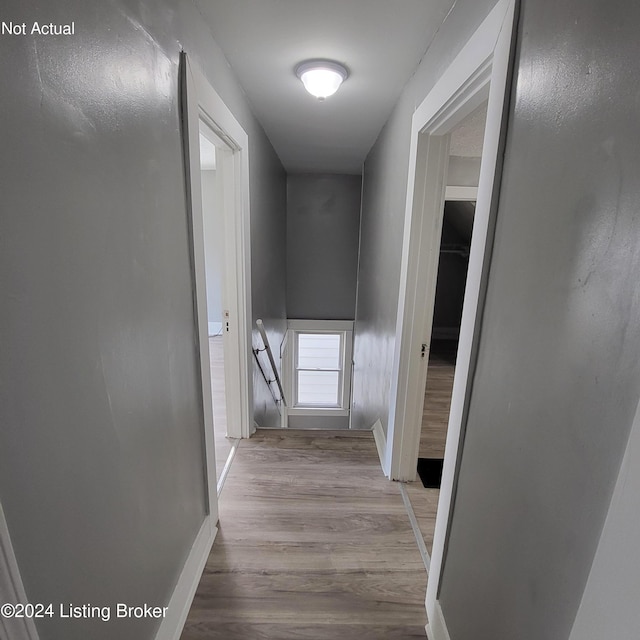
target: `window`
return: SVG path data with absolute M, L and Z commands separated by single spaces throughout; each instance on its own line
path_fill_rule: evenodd
M 289 390 L 290 403 L 288 413 L 292 415 L 312 415 L 318 412 L 329 414 L 348 415 L 350 396 L 352 321 L 325 321 L 289 320 L 289 331 L 287 353 L 288 366 L 284 367 L 287 372 L 285 383 Z
M 340 384 L 343 366 L 343 333 L 308 333 L 296 332 L 295 350 L 296 354 L 296 406 L 329 407 L 340 407 L 342 403 Z

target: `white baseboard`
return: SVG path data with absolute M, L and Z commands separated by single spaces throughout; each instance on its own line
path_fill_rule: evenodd
M 232 445 L 226 461 L 217 483 L 217 492 L 218 498 L 220 495 L 227 477 L 229 472 L 239 444 L 240 440 L 235 438 L 230 438 Z
M 380 419 L 378 419 L 373 426 L 372 429 L 381 465 L 382 468 L 386 475 L 388 475 L 385 469 L 385 465 L 387 445 L 386 438 Z
M 198 585 L 217 532 L 217 528 L 213 522 L 211 516 L 207 516 L 196 538 L 168 605 L 167 615 L 163 620 L 156 636 L 155 640 L 179 640 L 182 632 Z
M 24 588 L 3 510 L 0 503 L 0 604 L 8 603 L 13 604 L 25 604 L 29 602 Z M 39 640 L 39 636 L 33 620 L 28 618 L 11 618 L 0 616 L 0 636 L 16 640 Z
M 428 640 L 450 640 L 450 637 L 441 607 L 438 601 L 436 601 L 433 618 L 426 627 L 427 636 Z
M 222 334 L 222 326 L 223 326 L 221 322 L 208 322 L 208 333 L 209 337 L 220 335 Z

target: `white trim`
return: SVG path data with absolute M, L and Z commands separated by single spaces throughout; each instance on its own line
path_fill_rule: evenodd
M 282 428 L 288 428 L 288 416 L 321 417 L 350 417 L 351 380 L 353 351 L 353 321 L 337 320 L 316 320 L 288 319 L 287 324 L 287 331 L 283 340 L 282 363 L 282 380 L 288 402 L 287 406 L 282 407 Z M 339 383 L 340 387 L 340 405 L 331 407 L 313 407 L 295 406 L 297 395 L 295 358 L 296 360 L 297 341 L 289 338 L 290 334 L 305 333 L 324 333 L 341 334 L 341 343 L 342 351 Z
M 454 186 L 448 185 L 445 190 L 445 200 L 450 201 L 477 201 L 478 187 L 470 186 Z
M 430 556 L 426 547 L 423 536 L 404 483 L 398 483 L 407 514 L 412 528 L 418 549 L 422 558 L 425 569 L 428 575 L 430 568 Z
M 445 619 L 439 602 L 436 600 L 432 618 L 430 618 L 430 622 L 426 627 L 427 636 L 428 640 L 450 640 L 450 636 L 447 627 Z
M 218 336 L 222 334 L 222 330 L 223 324 L 220 322 L 208 322 L 208 333 L 209 337 L 214 337 Z
M 288 405 L 294 403 L 294 371 L 293 354 L 294 348 L 293 341 L 290 337 L 293 330 L 288 327 L 281 346 L 281 378 L 283 386 L 285 390 L 286 397 L 289 404 L 281 406 L 281 428 L 288 428 L 288 412 L 290 408 Z
M 183 104 L 185 155 L 187 179 L 187 197 L 190 216 L 195 303 L 196 326 L 198 341 L 202 404 L 204 425 L 205 470 L 207 493 L 207 513 L 213 515 L 216 522 L 218 517 L 216 478 L 215 441 L 213 414 L 207 310 L 205 261 L 200 160 L 200 128 L 198 111 L 200 100 L 193 77 L 193 72 L 184 53 L 181 57 L 181 71 Z
M 292 416 L 304 416 L 327 417 L 338 417 L 342 416 L 344 417 L 348 416 L 350 412 L 349 409 L 345 409 L 336 407 L 287 407 L 287 415 Z
M 488 101 L 486 125 L 466 288 L 440 492 L 426 601 L 428 619 L 433 621 L 440 614 L 437 597 L 453 496 L 465 409 L 472 380 L 472 358 L 477 338 L 477 326 L 481 313 L 488 266 L 487 246 L 492 241 L 489 235 L 497 197 L 494 187 L 498 173 L 498 152 L 502 132 L 516 0 L 500 0 L 495 6 L 414 113 L 412 124 L 396 339 L 387 436 L 388 444 L 385 461 L 392 479 L 411 480 L 415 478 L 428 358 L 420 358 L 421 344 L 429 345 L 433 312 L 433 293 L 437 271 L 440 226 L 442 222 L 445 190 L 444 177 L 448 160 L 448 133 L 483 102 Z
M 210 553 L 217 531 L 211 516 L 207 516 L 204 521 L 193 544 L 190 552 L 169 602 L 166 616 L 164 617 L 154 640 L 179 640 L 206 563 Z
M 0 503 L 0 604 L 8 603 L 13 604 L 28 604 L 28 600 L 19 570 L 3 508 Z M 33 620 L 28 618 L 6 618 L 0 615 L 0 631 L 4 632 L 1 636 L 15 640 L 40 640 Z
M 443 217 L 444 193 L 449 152 L 449 136 L 424 136 L 420 138 L 414 115 L 411 150 L 413 154 L 408 188 L 400 292 L 399 296 L 396 347 L 390 394 L 390 410 L 387 437 L 390 446 L 387 450 L 387 465 L 392 480 L 415 481 L 415 476 L 428 363 L 428 347 L 431 335 Z
M 228 150 L 220 154 L 218 169 L 221 173 L 224 186 L 225 236 L 225 280 L 223 288 L 225 315 L 223 321 L 224 337 L 228 435 L 237 438 L 250 437 L 253 421 L 252 388 L 251 312 L 250 261 L 250 239 L 249 142 L 247 134 L 199 69 L 184 55 L 184 85 L 186 101 L 186 126 L 188 142 L 188 155 L 189 193 L 191 214 L 197 316 L 205 413 L 205 422 L 209 423 L 210 403 L 210 373 L 208 369 L 208 341 L 203 339 L 208 331 L 202 226 L 202 204 L 200 178 L 199 137 L 201 119 L 228 145 Z
M 373 424 L 372 430 L 380 461 L 383 471 L 388 478 L 389 473 L 385 467 L 385 459 L 387 447 L 387 443 L 386 438 L 380 418 Z
M 343 332 L 344 347 L 341 378 L 342 391 L 341 402 L 342 408 L 346 410 L 350 423 L 351 407 L 352 368 L 353 356 L 353 330 Z
M 228 474 L 229 472 L 238 447 L 240 441 L 237 439 L 231 439 L 232 445 L 226 461 L 217 483 L 217 494 L 219 498 Z
M 290 319 L 286 321 L 288 329 L 296 331 L 309 331 L 315 333 L 326 331 L 327 332 L 336 332 L 353 331 L 353 321 L 335 320 L 310 320 Z

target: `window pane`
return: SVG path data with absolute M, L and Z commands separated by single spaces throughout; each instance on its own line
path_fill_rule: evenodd
M 340 334 L 312 334 L 300 333 L 298 336 L 298 360 L 297 367 L 303 369 L 340 369 Z
M 298 371 L 298 395 L 297 400 L 299 405 L 312 406 L 334 406 L 338 405 L 339 378 L 339 372 L 329 371 Z

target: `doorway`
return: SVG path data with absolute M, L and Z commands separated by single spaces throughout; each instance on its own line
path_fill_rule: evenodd
M 228 433 L 228 412 L 227 408 L 234 400 L 231 393 L 227 397 L 227 389 L 233 385 L 232 369 L 230 365 L 230 331 L 226 329 L 229 317 L 226 284 L 228 277 L 227 254 L 225 250 L 225 203 L 234 198 L 224 191 L 234 187 L 233 181 L 225 180 L 225 171 L 229 170 L 229 159 L 233 152 L 204 120 L 199 119 L 199 146 L 205 271 L 207 307 L 207 321 L 215 451 L 217 491 L 219 495 L 239 441 Z
M 426 384 L 422 394 L 423 401 L 417 463 L 417 482 L 407 485 L 406 489 L 428 554 L 432 553 L 435 516 L 443 468 L 448 427 L 470 254 L 487 110 L 486 101 L 453 129 L 449 135 L 449 150 L 440 242 L 430 335 L 427 343 Z
M 420 432 L 416 464 L 417 480 L 402 487 L 415 518 L 417 536 L 421 537 L 424 545 L 420 545 L 425 567 L 429 570 L 443 467 L 464 301 L 479 179 L 487 109 L 486 101 L 453 129 L 449 135 L 449 149 L 445 185 L 445 198 L 441 212 L 442 222 L 434 297 L 430 322 L 430 334 L 425 346 L 426 383 L 421 395 L 423 403 L 419 411 Z
M 476 202 L 444 201 L 442 238 L 440 248 L 431 336 L 429 340 L 427 374 L 422 415 L 418 460 L 443 460 L 460 331 L 465 288 L 468 270 L 471 235 Z M 418 463 L 418 474 L 423 481 L 420 470 L 426 466 Z M 461 232 L 462 225 L 466 228 Z
M 485 19 L 415 111 L 412 123 L 396 337 L 386 449 L 383 467 L 392 480 L 415 481 L 427 375 L 428 353 L 430 344 L 448 170 L 451 132 L 486 101 L 487 113 L 467 278 L 448 423 L 443 467 L 427 587 L 426 606 L 429 623 L 427 631 L 430 640 L 448 637 L 438 598 L 441 571 L 445 558 L 450 517 L 454 501 L 458 469 L 464 443 L 464 430 L 474 371 L 491 250 L 501 175 L 500 159 L 504 146 L 505 117 L 508 107 L 512 44 L 516 11 L 516 0 L 500 0 Z
M 192 247 L 192 260 L 200 376 L 201 381 L 206 469 L 210 513 L 217 519 L 217 496 L 222 487 L 230 459 L 239 438 L 249 437 L 253 423 L 251 363 L 251 320 L 249 177 L 249 143 L 247 134 L 217 93 L 198 69 L 183 52 L 181 58 L 182 108 L 185 142 L 187 192 L 190 213 L 189 222 Z M 216 439 L 221 452 L 216 456 Z

